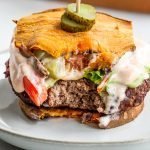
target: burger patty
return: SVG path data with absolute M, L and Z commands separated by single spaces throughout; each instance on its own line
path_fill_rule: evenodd
M 103 107 L 104 109 L 104 105 L 99 94 L 97 92 L 97 87 L 94 83 L 87 79 L 84 78 L 82 79 L 71 81 L 67 81 L 61 80 L 56 83 L 48 92 L 49 94 L 48 98 L 48 102 L 49 106 L 53 107 L 68 106 L 72 108 L 76 108 L 92 110 L 96 110 L 98 106 L 99 107 Z
M 134 107 L 139 105 L 143 102 L 146 95 L 150 90 L 150 79 L 146 79 L 148 80 L 144 80 L 142 84 L 136 88 L 128 88 L 126 91 L 126 93 L 127 99 L 121 102 L 120 107 L 121 110 L 125 110 L 129 107 Z
M 95 84 L 89 80 L 87 79 L 81 79 L 79 80 L 75 80 L 69 81 L 59 80 L 53 87 L 48 90 L 48 97 L 46 101 L 42 105 L 42 107 L 66 107 L 82 109 L 89 110 L 96 110 L 98 106 L 104 108 L 104 105 L 99 94 L 97 92 L 97 88 Z M 31 104 L 29 105 L 34 105 L 30 99 L 26 92 L 18 93 L 12 88 L 13 90 L 18 97 L 26 103 Z M 9 80 L 11 83 L 10 79 Z M 11 85 L 12 87 L 12 84 Z
M 90 80 L 83 78 L 84 79 L 66 81 L 62 80 L 59 80 L 53 87 L 48 90 L 48 96 L 47 101 L 43 103 L 42 107 L 66 107 L 82 109 L 88 110 L 92 110 L 96 111 L 98 107 L 103 109 L 102 110 L 106 107 L 105 106 L 102 100 L 102 98 L 97 92 L 97 85 L 90 81 Z M 131 107 L 134 107 L 140 105 L 143 101 L 147 93 L 150 89 L 150 79 L 146 79 L 140 86 L 136 88 L 128 88 L 126 91 L 126 99 L 122 100 L 120 104 L 119 109 L 122 111 L 124 111 Z M 18 93 L 12 88 L 13 90 L 16 95 L 27 104 L 34 105 L 30 99 L 26 92 Z M 6 67 L 5 76 L 8 77 L 9 81 L 11 85 L 12 86 L 10 78 L 8 61 L 7 63 L 6 61 Z
M 53 87 L 48 90 L 48 95 L 47 102 L 43 103 L 42 107 L 54 107 L 58 108 L 63 107 L 75 108 L 89 110 L 96 111 L 98 107 L 104 109 L 105 107 L 104 103 L 102 102 L 102 98 L 97 92 L 97 88 L 95 84 L 89 80 L 84 78 L 83 79 L 71 81 L 67 81 L 61 80 L 56 83 Z M 121 102 L 120 107 L 120 111 L 124 111 L 130 108 L 130 107 L 134 107 L 139 105 L 143 102 L 145 97 L 147 93 L 150 89 L 150 79 L 143 81 L 143 83 L 138 87 L 133 89 L 129 88 L 126 91 L 126 99 Z M 17 96 L 21 98 L 24 102 L 29 104 L 34 105 L 26 93 L 27 92 L 18 93 L 14 91 Z

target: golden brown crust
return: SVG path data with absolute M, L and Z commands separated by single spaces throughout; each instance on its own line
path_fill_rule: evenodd
M 84 123 L 88 124 L 89 123 L 94 123 L 99 124 L 99 118 L 102 116 L 97 112 L 91 112 L 83 110 L 76 109 L 64 108 L 39 108 L 29 105 L 25 104 L 21 99 L 19 102 L 19 104 L 22 110 L 25 114 L 27 116 L 32 119 L 39 120 L 50 117 L 61 117 L 76 118 L 81 120 L 84 114 L 89 113 L 91 114 L 89 118 L 86 120 L 84 120 Z M 119 114 L 118 113 L 117 119 L 111 120 L 109 124 L 106 126 L 98 126 L 101 128 L 114 128 L 120 126 L 129 122 L 135 119 L 140 113 L 143 109 L 144 105 L 144 103 L 141 103 L 139 106 L 133 107 L 126 111 Z
M 135 107 L 132 107 L 128 110 L 124 112 L 123 112 L 120 114 L 118 119 L 111 120 L 107 127 L 101 126 L 99 127 L 102 128 L 113 128 L 123 125 L 132 121 L 140 114 L 144 107 L 144 103 L 141 103 L 141 104 Z
M 72 51 L 77 51 L 75 50 L 81 51 L 92 50 L 101 53 L 101 59 L 105 61 L 104 64 L 110 64 L 116 59 L 123 55 L 127 51 L 133 50 L 135 46 L 134 43 L 132 29 L 132 22 L 120 19 L 119 19 L 103 13 L 97 13 L 96 19 L 96 23 L 91 30 L 87 32 L 69 33 L 62 30 L 60 26 L 60 17 L 64 12 L 64 8 L 56 9 L 49 10 L 42 12 L 33 14 L 33 15 L 22 18 L 18 21 L 17 20 L 17 25 L 15 35 L 15 43 L 18 48 L 21 48 L 22 43 L 30 50 L 43 50 L 47 52 L 54 57 L 58 57 Z
M 37 120 L 41 120 L 48 117 L 60 117 L 77 118 L 81 118 L 84 113 L 87 113 L 87 111 L 82 110 L 78 109 L 62 108 L 45 108 L 43 107 L 39 108 L 26 104 L 21 100 L 19 102 L 19 106 L 20 106 L 22 110 L 29 118 Z M 93 113 L 93 115 L 92 120 L 95 121 L 93 120 L 97 121 L 96 118 L 100 115 L 96 113 Z

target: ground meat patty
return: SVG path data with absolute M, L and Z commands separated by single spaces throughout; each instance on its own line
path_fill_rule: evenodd
M 148 79 L 144 81 L 139 87 L 135 88 L 128 88 L 126 91 L 127 100 L 126 98 L 125 100 L 121 102 L 120 107 L 121 110 L 123 111 L 127 109 L 129 107 L 134 107 L 139 105 L 143 102 L 145 97 L 148 91 L 149 92 L 150 90 L 150 79 Z
M 104 108 L 104 103 L 103 105 L 102 99 L 97 92 L 97 88 L 95 84 L 87 79 L 79 79 L 81 80 L 73 81 L 63 81 L 61 80 L 56 83 L 54 87 L 50 89 L 48 93 L 49 93 L 48 102 L 49 106 L 53 107 L 68 106 L 72 108 L 78 108 L 92 110 L 97 110 L 97 108 Z M 143 84 L 136 88 L 129 88 L 126 90 L 126 94 L 127 98 L 121 102 L 120 106 L 120 110 L 126 111 L 129 107 L 132 107 L 140 105 L 143 101 L 147 93 L 150 89 L 150 80 L 145 80 L 143 83 Z
M 103 105 L 102 99 L 99 95 L 96 90 L 96 86 L 94 83 L 87 79 L 79 79 L 81 80 L 71 81 L 63 81 L 61 80 L 56 83 L 52 88 L 48 90 L 48 97 L 47 101 L 43 104 L 43 107 L 64 107 L 77 108 L 91 110 L 97 110 L 97 108 L 104 108 L 104 103 Z M 138 87 L 133 89 L 129 88 L 126 90 L 126 94 L 127 98 L 121 102 L 120 106 L 120 110 L 123 111 L 124 111 L 132 107 L 140 105 L 143 101 L 147 93 L 150 89 L 150 79 L 143 81 L 143 84 Z M 29 98 L 27 94 L 25 92 L 19 93 L 14 92 L 26 103 L 31 104 L 32 104 L 32 102 Z
M 64 106 L 68 106 L 72 108 L 76 108 L 92 110 L 96 110 L 98 106 L 100 107 L 104 107 L 104 105 L 98 93 L 97 92 L 97 87 L 94 83 L 89 80 L 85 79 L 81 79 L 79 80 L 69 81 L 65 81 L 61 80 L 56 83 L 54 87 L 52 87 L 49 91 L 48 102 L 49 106 L 55 107 Z
M 95 84 L 89 80 L 87 79 L 79 79 L 81 80 L 71 81 L 65 81 L 61 80 L 56 83 L 52 88 L 48 90 L 48 98 L 46 102 L 44 104 L 43 102 L 43 107 L 64 107 L 77 108 L 89 110 L 96 110 L 98 106 L 104 108 L 104 105 L 101 99 L 101 98 L 97 92 L 96 88 L 97 88 Z M 18 97 L 26 103 L 33 105 L 31 104 L 33 104 L 26 93 L 27 92 L 18 93 L 14 91 L 14 88 L 13 90 Z

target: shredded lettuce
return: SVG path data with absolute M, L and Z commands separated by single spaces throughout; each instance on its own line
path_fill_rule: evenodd
M 85 71 L 84 76 L 86 78 L 90 80 L 96 84 L 100 84 L 100 82 L 101 82 L 103 78 L 105 73 L 103 72 L 105 71 L 99 70 L 95 71 Z

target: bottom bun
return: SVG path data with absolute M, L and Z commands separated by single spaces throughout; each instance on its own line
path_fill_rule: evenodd
M 93 112 L 85 110 L 78 109 L 64 108 L 50 108 L 40 107 L 40 108 L 26 104 L 21 99 L 19 102 L 20 107 L 25 114 L 25 115 L 31 119 L 36 120 L 41 120 L 45 118 L 52 117 L 60 117 L 75 118 L 80 120 L 84 123 L 88 124 L 89 123 L 94 123 L 98 125 L 100 126 L 98 127 L 105 129 L 110 128 L 114 128 L 125 124 L 132 121 L 133 120 L 138 116 L 143 109 L 144 105 L 144 103 L 142 103 L 139 105 L 135 107 L 133 107 L 124 112 L 121 112 L 113 115 L 118 116 L 116 117 L 112 117 L 112 118 L 108 124 L 104 126 L 100 121 L 102 119 L 99 119 L 105 115 L 103 115 L 97 112 Z

